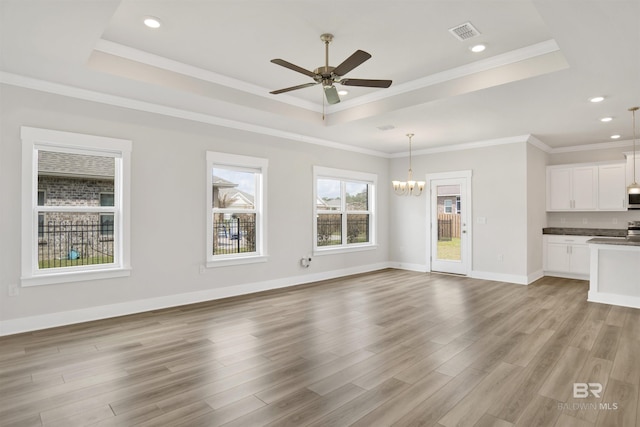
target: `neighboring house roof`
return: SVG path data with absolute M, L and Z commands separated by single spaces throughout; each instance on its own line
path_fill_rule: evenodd
M 114 178 L 115 165 L 113 157 L 97 156 L 46 151 L 38 151 L 38 176 L 82 177 L 89 178 Z
M 222 188 L 232 188 L 237 186 L 238 184 L 229 181 L 219 177 L 215 175 L 214 174 L 212 178 L 213 182 L 213 186 L 215 187 Z
M 224 197 L 226 196 L 228 200 L 232 200 L 231 204 L 227 208 L 254 209 L 254 196 L 250 194 L 240 190 L 233 188 L 220 188 L 219 193 L 219 197 Z

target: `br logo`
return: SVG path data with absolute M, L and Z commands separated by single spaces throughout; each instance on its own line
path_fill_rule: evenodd
M 601 383 L 573 383 L 573 398 L 587 398 L 591 395 L 599 399 L 603 388 Z

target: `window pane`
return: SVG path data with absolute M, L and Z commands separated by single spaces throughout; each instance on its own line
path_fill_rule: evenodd
M 212 171 L 213 177 L 213 207 L 223 209 L 255 209 L 256 183 L 257 172 L 238 171 L 237 170 L 213 167 Z
M 114 226 L 114 214 L 100 214 L 100 232 L 102 236 L 113 236 Z
M 342 215 L 338 214 L 321 214 L 317 216 L 317 246 L 321 246 L 342 245 Z
M 325 211 L 328 210 L 341 210 L 341 183 L 339 180 L 323 179 L 317 179 L 317 209 Z
M 345 182 L 346 200 L 346 209 L 349 211 L 357 210 L 358 211 L 364 211 L 368 210 L 368 184 L 363 183 Z
M 38 268 L 42 269 L 113 263 L 113 215 L 103 215 L 92 213 L 47 212 L 39 215 L 38 240 Z M 105 236 L 104 231 L 110 231 L 111 235 Z
M 100 206 L 114 206 L 114 194 L 112 193 L 104 193 L 100 194 Z
M 100 193 L 114 193 L 115 159 L 111 157 L 56 152 L 39 150 L 38 155 L 38 205 L 57 206 L 100 206 Z
M 347 243 L 362 243 L 369 242 L 369 214 L 348 214 L 347 217 Z
M 213 216 L 213 229 L 214 233 L 213 240 L 213 255 L 231 254 L 256 252 L 256 214 L 233 214 L 215 213 Z

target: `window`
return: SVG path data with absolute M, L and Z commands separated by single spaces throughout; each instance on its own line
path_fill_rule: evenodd
M 129 259 L 129 163 L 132 141 L 26 127 L 22 127 L 21 132 L 23 151 L 22 285 L 27 286 L 126 276 L 130 274 Z
M 266 204 L 264 198 L 264 189 L 266 185 L 266 175 L 268 163 L 266 159 L 207 151 L 207 267 L 213 267 L 266 261 L 265 242 Z
M 100 213 L 100 234 L 106 237 L 113 236 L 114 219 L 114 215 L 110 213 Z M 100 197 L 100 206 L 107 206 L 111 207 L 115 206 L 114 201 L 114 193 L 101 193 L 99 197 Z
M 315 243 L 314 248 L 316 253 L 363 249 L 374 247 L 375 243 L 375 188 L 377 179 L 376 175 L 321 167 L 314 167 L 314 227 Z
M 450 214 L 452 213 L 452 209 L 453 201 L 450 199 L 445 199 L 444 202 L 444 213 Z

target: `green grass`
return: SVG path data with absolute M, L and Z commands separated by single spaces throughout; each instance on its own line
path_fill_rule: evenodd
M 73 260 L 66 259 L 58 260 L 59 259 L 40 260 L 38 264 L 39 269 L 54 268 L 88 265 L 102 264 L 106 264 L 113 263 L 113 256 L 105 256 L 98 257 L 80 258 Z
M 460 238 L 453 238 L 449 241 L 438 241 L 437 246 L 437 259 L 444 260 L 461 260 L 461 251 Z

